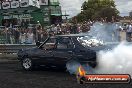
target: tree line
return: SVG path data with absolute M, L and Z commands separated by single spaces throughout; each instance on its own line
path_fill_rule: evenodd
M 113 19 L 117 19 L 119 16 L 119 12 L 116 7 L 115 2 L 114 0 L 87 0 L 89 1 L 85 1 L 82 5 L 81 9 L 81 13 L 80 13 L 76 16 L 72 18 L 74 21 L 74 23 L 76 19 L 77 22 L 81 22 L 86 21 L 90 19 L 91 20 L 98 20 L 102 19 L 100 18 L 105 19 L 109 22 L 113 20 Z

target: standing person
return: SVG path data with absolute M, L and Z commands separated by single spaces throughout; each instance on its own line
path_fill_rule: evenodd
M 67 24 L 67 34 L 70 34 L 71 32 L 71 24 Z
M 123 30 L 122 25 L 118 26 L 118 24 L 113 24 L 113 29 L 114 35 L 111 37 L 114 37 L 116 41 L 121 41 L 122 40 L 121 37 L 121 33 Z
M 27 43 L 29 44 L 33 44 L 35 42 L 34 39 L 34 35 L 31 29 L 30 28 L 27 34 Z
M 19 30 L 16 28 L 14 32 L 14 34 L 15 44 L 19 44 L 19 40 L 20 34 Z
M 42 28 L 40 26 L 37 30 L 37 41 L 42 42 Z
M 61 26 L 62 34 L 66 34 L 66 28 L 65 24 L 62 24 Z
M 86 24 L 82 24 L 81 31 L 82 29 L 82 33 L 88 32 L 88 29 Z M 89 28 L 89 30 L 90 30 L 90 29 Z
M 51 28 L 50 32 L 54 33 L 56 36 L 57 32 L 57 27 L 53 24 L 52 26 L 51 24 Z
M 81 25 L 79 23 L 77 29 L 79 33 L 83 32 L 81 30 Z
M 10 39 L 11 35 L 11 33 L 8 28 L 5 28 L 3 32 L 2 33 L 4 36 L 6 41 L 5 42 L 6 44 L 10 44 L 11 43 Z
M 20 38 L 21 44 L 25 43 L 26 38 L 26 34 L 23 28 L 20 33 Z
M 127 27 L 126 34 L 126 40 L 129 42 L 131 42 L 131 38 L 132 30 L 132 26 L 130 22 Z
M 55 36 L 57 33 L 57 28 L 54 24 L 54 30 L 53 28 L 54 34 Z
M 57 35 L 61 35 L 62 33 L 62 31 L 60 25 L 58 23 L 57 28 Z
M 23 28 L 25 28 L 25 23 L 24 19 L 22 19 L 21 26 Z
M 11 33 L 9 29 L 7 29 L 7 44 L 11 44 Z
M 77 25 L 75 24 L 74 23 L 71 30 L 71 34 L 74 34 L 78 33 L 77 30 Z
M 47 39 L 48 35 L 47 31 L 43 28 L 43 32 L 42 36 L 43 34 L 42 41 L 45 41 Z
M 86 25 L 87 31 L 86 29 L 87 32 L 90 31 L 91 26 L 90 23 L 87 23 Z

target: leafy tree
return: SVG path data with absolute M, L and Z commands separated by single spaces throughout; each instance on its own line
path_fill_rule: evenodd
M 86 1 L 83 3 L 81 9 L 82 7 L 82 9 L 81 13 L 77 15 L 77 19 L 80 23 L 80 21 L 85 21 L 83 20 L 85 17 L 85 20 L 92 19 L 96 19 L 102 17 L 103 18 L 107 17 L 109 20 L 110 22 L 110 20 L 113 16 L 116 17 L 118 16 L 119 12 L 116 8 L 116 6 L 114 0 L 90 0 Z M 83 18 L 82 20 L 80 19 Z

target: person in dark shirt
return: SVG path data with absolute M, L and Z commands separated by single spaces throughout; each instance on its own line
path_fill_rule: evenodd
M 19 44 L 19 40 L 20 34 L 19 30 L 17 28 L 14 30 L 14 34 L 15 44 Z
M 74 24 L 71 29 L 71 34 L 74 34 L 78 33 L 77 30 L 77 26 L 78 25 Z

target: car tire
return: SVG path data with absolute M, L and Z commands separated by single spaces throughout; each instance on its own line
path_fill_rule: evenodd
M 23 69 L 27 71 L 30 71 L 34 69 L 34 67 L 33 60 L 31 58 L 25 57 L 25 58 L 21 60 L 21 64 Z

